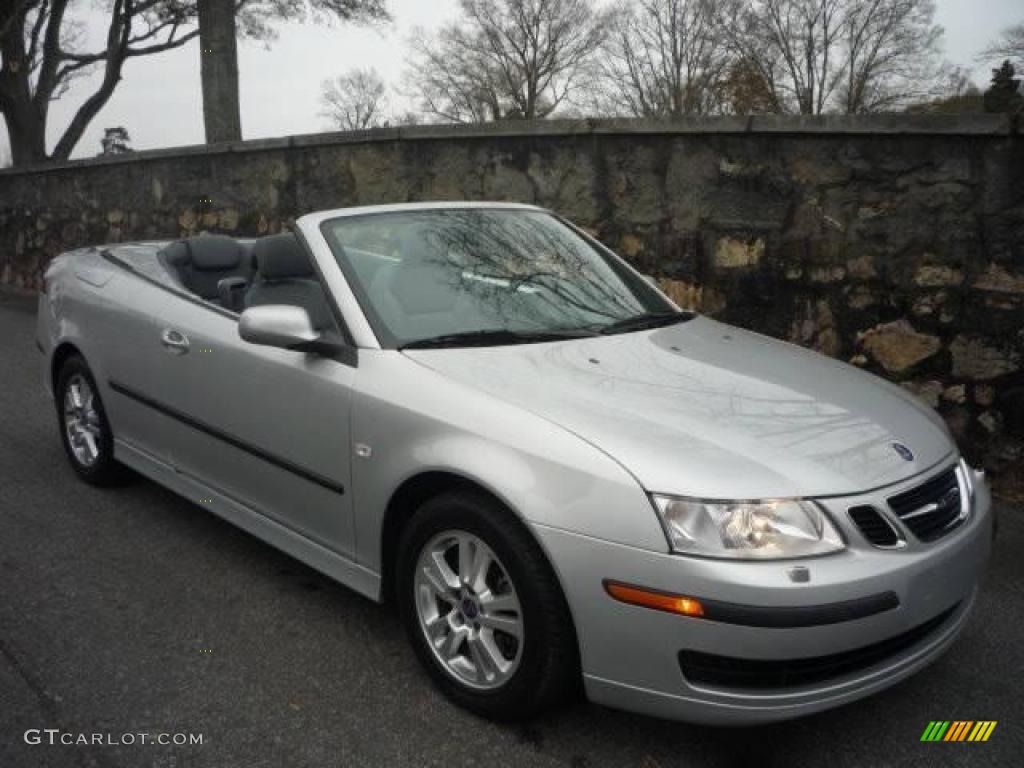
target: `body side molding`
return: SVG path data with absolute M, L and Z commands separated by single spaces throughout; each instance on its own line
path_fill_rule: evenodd
M 194 418 L 174 408 L 156 401 L 113 380 L 109 380 L 108 384 L 113 391 L 161 413 L 205 434 L 228 444 L 262 460 L 330 490 L 340 495 L 345 493 L 345 486 L 283 458 L 267 452 L 219 429 Z

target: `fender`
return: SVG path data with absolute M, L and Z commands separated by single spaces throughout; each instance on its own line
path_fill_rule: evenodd
M 354 503 L 357 510 L 356 547 L 360 564 L 377 572 L 382 569 L 380 544 L 385 512 L 392 495 L 410 478 L 425 472 L 444 472 L 467 479 L 492 493 L 529 525 L 534 523 L 575 532 L 580 520 L 586 520 L 588 536 L 659 552 L 667 551 L 666 539 L 646 494 L 636 479 L 611 457 L 569 431 L 527 411 L 510 412 L 506 404 L 499 409 L 491 396 L 453 381 L 417 363 L 397 351 L 372 350 L 362 356 L 352 408 L 352 440 L 363 450 L 352 450 Z

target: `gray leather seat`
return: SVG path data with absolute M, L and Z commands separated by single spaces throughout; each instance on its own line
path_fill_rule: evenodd
M 379 268 L 369 289 L 371 301 L 386 324 L 400 338 L 411 339 L 427 337 L 450 332 L 459 326 L 458 317 L 467 311 L 467 298 L 465 288 L 456 284 L 456 274 L 451 268 L 445 269 L 439 261 L 440 255 L 427 244 L 421 233 L 411 232 L 402 239 L 402 260 L 394 265 L 383 266 Z
M 207 301 L 219 301 L 218 283 L 225 278 L 241 278 L 247 281 L 251 275 L 251 260 L 246 247 L 233 238 L 220 235 L 205 235 L 174 242 L 162 250 L 160 255 L 169 270 L 186 290 Z
M 253 246 L 253 259 L 255 266 L 255 276 L 245 295 L 245 307 L 268 305 L 289 305 L 303 307 L 309 315 L 314 328 L 319 331 L 336 330 L 336 325 L 323 289 L 315 274 L 307 252 L 292 232 L 259 238 Z

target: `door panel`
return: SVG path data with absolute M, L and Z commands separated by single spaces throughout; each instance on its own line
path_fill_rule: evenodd
M 124 395 L 124 391 L 145 392 L 150 390 L 161 358 L 152 342 L 157 329 L 153 319 L 166 311 L 174 297 L 162 288 L 119 272 L 76 311 L 82 323 L 81 335 L 90 340 L 91 348 L 87 357 L 95 356 L 99 360 L 88 360 L 94 367 L 106 411 L 116 437 L 164 461 L 169 461 L 165 437 L 160 434 L 161 424 L 153 418 L 152 410 L 133 398 Z
M 151 342 L 160 357 L 149 393 L 159 411 L 172 463 L 178 470 L 196 478 L 340 554 L 351 554 L 354 545 L 350 488 L 349 419 L 353 368 L 316 355 L 253 345 L 239 339 L 236 320 L 176 297 L 172 308 L 158 319 Z

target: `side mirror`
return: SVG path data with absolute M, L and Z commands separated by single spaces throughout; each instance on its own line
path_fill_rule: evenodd
M 263 305 L 246 309 L 241 314 L 238 326 L 239 337 L 250 343 L 287 349 L 301 349 L 315 344 L 319 337 L 306 310 L 300 307 L 288 305 Z

